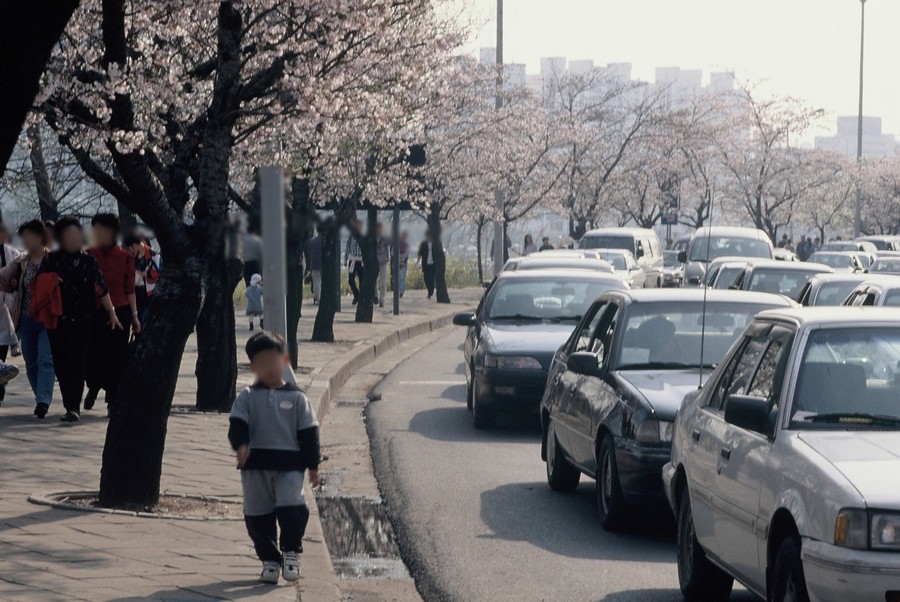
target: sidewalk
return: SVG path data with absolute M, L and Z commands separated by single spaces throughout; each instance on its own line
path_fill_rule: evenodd
M 263 586 L 257 583 L 259 567 L 241 520 L 195 521 L 60 510 L 27 502 L 30 493 L 97 490 L 106 421 L 104 403 L 83 414 L 81 424 L 67 428 L 58 421 L 61 408 L 58 393 L 46 421 L 36 421 L 21 358 L 12 359 L 23 372 L 10 385 L 0 415 L 0 600 L 163 600 L 176 601 L 229 600 L 340 600 L 340 594 L 315 507 L 304 542 L 303 575 L 298 585 Z M 376 308 L 375 324 L 355 325 L 349 302 L 335 321 L 336 344 L 308 343 L 316 308 L 305 304 L 300 329 L 300 367 L 297 378 L 323 416 L 333 395 L 354 372 L 406 339 L 447 324 L 452 313 L 473 307 L 482 292 L 478 289 L 452 290 L 453 305 L 438 305 L 425 299 L 423 291 L 409 291 L 403 301 L 403 314 L 393 317 L 388 309 Z M 194 406 L 196 345 L 192 338 L 187 347 L 168 431 L 161 487 L 163 492 L 216 496 L 237 501 L 240 497 L 240 484 L 226 436 L 227 415 L 189 413 L 176 406 Z M 239 361 L 239 389 L 249 383 L 250 375 L 241 349 L 249 333 L 239 312 L 238 329 Z

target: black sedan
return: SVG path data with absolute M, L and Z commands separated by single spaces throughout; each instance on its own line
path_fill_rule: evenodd
M 498 411 L 518 409 L 537 413 L 547 378 L 547 372 L 554 354 L 569 336 L 585 312 L 598 297 L 608 291 L 625 289 L 626 285 L 616 276 L 583 270 L 530 270 L 502 272 L 485 295 L 476 312 L 457 314 L 453 323 L 469 327 L 465 343 L 465 364 L 468 390 L 467 405 L 473 411 L 475 428 L 492 428 Z
M 541 406 L 543 437 L 541 455 L 546 464 L 548 483 L 553 490 L 566 491 L 576 488 L 582 473 L 595 478 L 599 511 L 603 527 L 611 529 L 622 527 L 628 504 L 652 504 L 665 502 L 660 471 L 669 458 L 673 421 L 685 394 L 697 389 L 757 313 L 766 309 L 796 305 L 783 296 L 764 293 L 690 289 L 613 291 L 595 301 L 563 347 L 555 355 Z

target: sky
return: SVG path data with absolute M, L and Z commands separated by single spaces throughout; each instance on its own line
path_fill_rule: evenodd
M 704 70 L 704 79 L 710 71 L 733 71 L 740 81 L 759 82 L 768 93 L 798 97 L 827 112 L 824 128 L 833 129 L 836 115 L 856 115 L 858 102 L 860 0 L 583 0 L 504 0 L 504 58 L 506 63 L 526 63 L 528 73 L 538 73 L 540 57 L 564 56 L 568 59 L 592 59 L 599 65 L 615 62 L 631 62 L 633 77 L 653 82 L 656 67 L 671 66 Z M 883 132 L 900 135 L 900 0 L 868 0 L 866 4 L 866 28 L 864 114 L 883 117 Z M 472 24 L 472 37 L 465 49 L 475 55 L 480 47 L 495 47 L 495 0 L 456 0 L 463 19 Z

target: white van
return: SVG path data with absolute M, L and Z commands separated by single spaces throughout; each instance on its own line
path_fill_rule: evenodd
M 624 249 L 630 251 L 635 257 L 645 276 L 645 287 L 661 287 L 663 278 L 663 268 L 664 262 L 663 251 L 657 234 L 652 229 L 636 228 L 601 228 L 587 231 L 579 243 L 579 249 Z
M 699 287 L 704 282 L 708 264 L 719 257 L 732 257 L 756 259 L 774 259 L 773 246 L 767 234 L 761 230 L 743 227 L 703 227 L 694 233 L 686 251 L 680 252 L 679 258 L 685 265 L 684 287 Z

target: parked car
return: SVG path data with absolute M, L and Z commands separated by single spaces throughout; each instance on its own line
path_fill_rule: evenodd
M 553 355 L 579 322 L 596 298 L 608 291 L 624 289 L 628 286 L 615 275 L 570 269 L 566 270 L 526 270 L 501 273 L 486 294 L 475 313 L 460 313 L 453 317 L 454 324 L 468 327 L 464 348 L 467 388 L 467 407 L 472 410 L 475 428 L 492 428 L 498 411 L 513 410 L 537 412 Z
M 663 261 L 663 252 L 657 235 L 652 229 L 636 228 L 601 228 L 588 231 L 582 238 L 579 244 L 579 249 L 625 249 L 631 251 L 645 275 L 645 287 L 660 287 L 662 283 Z
M 515 263 L 511 258 L 504 266 L 503 271 L 514 271 L 544 269 L 571 269 L 586 270 L 609 274 L 615 273 L 613 265 L 605 260 L 582 257 L 545 257 L 536 254 L 529 256 L 516 258 Z
M 872 265 L 869 271 L 873 274 L 885 274 L 900 275 L 900 257 L 888 257 L 880 256 Z
M 748 263 L 730 287 L 735 289 L 782 294 L 792 299 L 796 298 L 810 277 L 819 274 L 831 274 L 835 271 L 830 267 L 819 264 L 804 262 L 784 262 L 771 260 Z
M 632 288 L 644 288 L 646 283 L 646 276 L 644 272 L 631 252 L 625 249 L 604 249 L 596 251 L 600 254 L 602 260 L 609 262 L 612 266 L 615 274 L 619 276 Z
M 661 503 L 664 499 L 660 471 L 668 459 L 672 423 L 684 395 L 698 387 L 755 315 L 766 308 L 793 306 L 793 302 L 781 296 L 760 293 L 692 290 L 646 290 L 610 291 L 595 302 L 564 345 L 553 358 L 541 406 L 543 437 L 541 456 L 546 465 L 548 483 L 553 490 L 573 490 L 582 474 L 596 479 L 597 500 L 602 526 L 611 530 L 623 526 L 629 504 Z
M 672 249 L 678 252 L 682 251 L 686 251 L 689 245 L 692 235 L 687 235 L 683 236 L 680 236 L 675 242 L 672 247 Z
M 871 243 L 876 247 L 878 251 L 896 251 L 900 252 L 900 237 L 889 235 L 873 235 L 869 236 L 862 236 L 855 239 L 857 241 L 867 241 Z
M 780 261 L 790 262 L 794 262 L 799 261 L 798 256 L 794 252 L 784 248 L 780 247 L 775 247 L 773 250 L 774 259 Z
M 870 277 L 865 274 L 826 274 L 812 276 L 795 299 L 803 306 L 841 306 L 847 297 L 858 284 Z
M 869 278 L 862 282 L 848 294 L 842 305 L 850 306 L 887 306 L 900 307 L 900 279 L 896 276 L 869 276 Z
M 707 227 L 696 230 L 687 249 L 679 257 L 685 264 L 685 286 L 698 287 L 703 283 L 709 263 L 717 258 L 731 256 L 736 257 L 762 259 L 774 259 L 773 246 L 767 234 L 760 230 L 749 228 L 719 227 Z
M 852 252 L 826 251 L 817 251 L 808 258 L 808 262 L 813 263 L 817 263 L 831 267 L 837 273 L 852 273 L 863 272 L 865 269 L 856 254 Z
M 687 600 L 726 600 L 735 578 L 756 594 L 778 602 L 789 600 L 896 601 L 900 587 L 900 436 L 900 311 L 895 309 L 805 308 L 763 311 L 747 329 L 702 390 L 688 395 L 675 421 L 671 458 L 662 471 L 666 494 L 677 517 L 679 586 Z
M 664 254 L 663 283 L 663 287 L 675 287 L 677 288 L 682 286 L 684 271 L 684 265 L 678 261 L 678 250 L 666 250 Z

